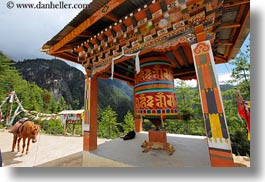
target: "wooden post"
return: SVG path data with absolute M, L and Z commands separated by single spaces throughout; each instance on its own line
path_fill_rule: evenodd
M 134 114 L 135 128 L 135 132 L 139 132 L 143 131 L 142 122 L 142 117 L 141 116 L 137 116 L 136 113 L 136 105 L 135 100 L 134 101 Z M 135 87 L 134 89 L 134 99 L 135 99 Z
M 84 126 L 83 131 L 84 129 L 83 136 L 83 150 L 85 151 L 89 151 L 96 150 L 97 148 L 97 113 L 98 93 L 98 83 L 96 77 L 90 77 L 86 76 L 85 85 L 85 102 L 84 121 Z
M 12 112 L 13 98 L 11 98 L 15 96 L 11 95 L 9 98 L 8 102 L 6 103 L 8 103 L 8 107 L 6 113 L 7 113 L 6 118 L 6 126 L 9 124 Z
M 66 119 L 64 130 L 64 136 L 68 135 L 67 134 L 68 122 Z
M 142 118 L 140 117 L 135 117 L 135 130 L 136 132 L 140 132 L 143 131 L 142 124 Z
M 208 139 L 208 144 L 211 163 L 212 167 L 233 167 L 234 165 L 232 153 L 231 146 L 230 138 L 226 121 L 219 84 L 216 75 L 215 68 L 215 64 L 210 41 L 208 40 L 206 41 L 202 41 L 191 46 L 192 53 L 193 55 L 193 59 L 199 84 L 199 88 L 202 107 L 206 132 Z
M 75 122 L 73 122 L 73 133 L 72 131 L 74 137 L 75 133 Z

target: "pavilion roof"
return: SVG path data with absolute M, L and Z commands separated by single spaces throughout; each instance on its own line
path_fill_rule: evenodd
M 122 40 L 125 39 L 123 35 L 128 33 L 130 26 L 141 28 L 141 21 L 145 25 L 150 18 L 154 23 L 154 16 L 158 11 L 157 6 L 161 9 L 162 14 L 173 12 L 170 8 L 173 4 L 181 8 L 176 13 L 184 13 L 188 11 L 189 17 L 197 16 L 204 16 L 210 19 L 213 12 L 215 20 L 211 22 L 206 22 L 203 24 L 205 32 L 208 27 L 213 34 L 207 33 L 206 36 L 210 37 L 216 63 L 224 63 L 235 57 L 247 36 L 250 31 L 250 0 L 223 0 L 223 4 L 221 0 L 124 0 L 93 0 L 86 9 L 84 9 L 56 35 L 42 46 L 42 51 L 54 56 L 62 58 L 66 60 L 81 64 L 88 69 L 94 68 L 106 72 L 106 76 L 110 76 L 110 63 L 108 58 L 121 51 L 121 47 L 128 44 Z M 157 44 L 151 44 L 147 46 L 148 50 L 141 49 L 142 53 L 139 56 L 161 55 L 165 55 L 175 61 L 174 77 L 184 79 L 194 78 L 195 73 L 189 45 L 193 42 L 180 43 L 176 43 L 175 50 L 166 51 L 160 51 L 163 46 L 167 49 L 168 40 Z M 125 58 L 117 64 L 118 69 L 114 70 L 118 72 L 116 78 L 125 80 L 133 83 L 134 77 L 133 71 L 126 69 L 135 65 L 131 58 L 125 59 Z M 184 35 L 191 35 L 194 31 L 187 30 L 187 26 L 191 22 L 183 16 L 177 23 L 182 23 L 185 25 L 184 29 L 180 34 L 172 33 L 166 36 L 178 37 Z M 109 48 L 109 37 L 114 37 L 115 40 L 119 35 L 118 41 L 122 42 L 120 46 Z M 213 10 L 205 10 L 210 2 Z M 128 54 L 138 50 L 130 48 Z M 126 78 L 118 75 L 123 75 L 127 74 Z M 138 17 L 145 17 L 145 20 Z M 98 69 L 98 67 L 103 67 L 102 69 Z M 210 23 L 210 27 L 206 24 Z M 84 59 L 81 58 L 85 55 Z

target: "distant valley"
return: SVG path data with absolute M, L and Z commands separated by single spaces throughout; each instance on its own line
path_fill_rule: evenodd
M 69 66 L 68 64 L 63 61 L 56 59 L 46 60 L 48 59 L 29 59 L 21 62 L 17 62 L 15 66 L 25 80 L 36 83 L 40 87 L 49 91 L 56 100 L 62 96 L 65 100 L 67 104 L 71 106 L 72 109 L 79 109 L 83 108 L 84 104 L 84 86 L 85 80 L 84 75 L 81 71 L 74 67 Z M 99 104 L 98 102 L 100 108 L 104 108 L 110 105 L 116 112 L 122 108 L 123 111 L 121 115 L 129 110 L 133 111 L 133 89 L 124 82 L 116 80 L 103 80 L 99 79 L 98 82 L 99 91 L 98 96 Z

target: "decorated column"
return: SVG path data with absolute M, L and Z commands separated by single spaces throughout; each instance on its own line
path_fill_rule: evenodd
M 85 93 L 84 97 L 85 101 L 84 122 L 83 130 L 83 150 L 85 151 L 89 151 L 96 150 L 97 148 L 97 116 L 98 88 L 97 79 L 94 77 L 88 77 L 86 74 L 85 87 Z
M 202 41 L 191 46 L 193 57 L 195 67 L 198 81 L 202 107 L 206 132 L 208 139 L 208 144 L 211 163 L 212 167 L 233 167 L 234 165 L 232 154 L 230 138 L 226 121 L 222 99 L 218 81 L 216 77 L 215 68 L 215 64 L 210 42 L 211 41 Z

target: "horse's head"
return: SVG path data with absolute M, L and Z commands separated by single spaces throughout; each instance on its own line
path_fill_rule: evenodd
M 35 123 L 32 127 L 31 132 L 31 138 L 33 143 L 37 142 L 37 137 L 40 130 L 40 126 L 39 125 L 35 125 Z

